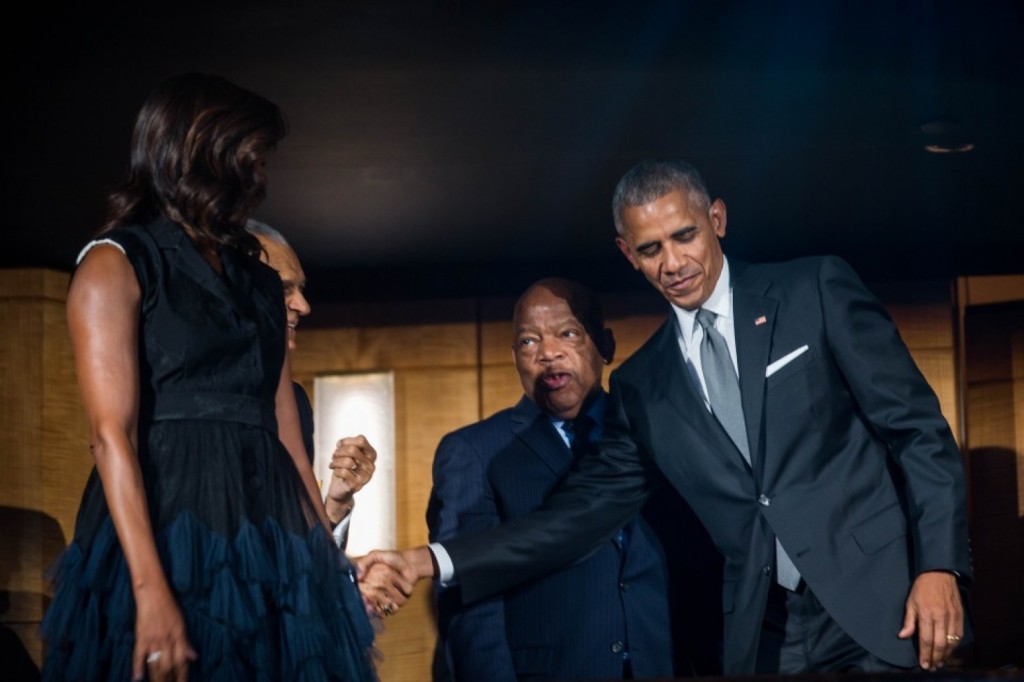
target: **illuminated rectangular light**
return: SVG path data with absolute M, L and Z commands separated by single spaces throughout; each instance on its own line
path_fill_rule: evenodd
M 315 421 L 315 452 L 314 471 L 321 484 L 321 492 L 326 496 L 332 473 L 329 466 L 337 441 L 343 437 L 364 435 L 377 452 L 376 467 L 372 480 L 355 496 L 356 504 L 349 531 L 347 554 L 356 556 L 378 548 L 394 548 L 396 540 L 395 497 L 395 424 L 394 378 L 392 372 L 342 373 L 319 376 L 314 379 Z

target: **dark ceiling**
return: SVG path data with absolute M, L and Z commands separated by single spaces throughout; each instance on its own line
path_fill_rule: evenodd
M 871 278 L 893 280 L 1023 271 L 1024 239 L 1019 201 L 1024 187 L 1024 2 L 363 2 L 160 3 L 126 12 L 80 6 L 62 11 L 45 2 L 7 24 L 8 44 L 20 44 L 8 105 L 15 158 L 6 167 L 9 242 L 2 265 L 70 267 L 76 251 L 101 221 L 104 192 L 124 177 L 132 118 L 151 87 L 169 75 L 194 70 L 221 74 L 278 102 L 289 117 L 291 132 L 271 160 L 269 198 L 256 215 L 288 234 L 306 267 L 314 302 L 513 293 L 537 275 L 577 275 L 601 289 L 644 287 L 612 245 L 610 193 L 621 172 L 645 156 L 686 158 L 703 170 L 711 191 L 729 205 L 727 252 L 752 260 L 772 260 L 819 252 L 838 252 Z M 928 154 L 929 142 L 974 144 L 970 153 Z M 921 126 L 936 119 L 953 123 L 953 135 L 928 136 Z

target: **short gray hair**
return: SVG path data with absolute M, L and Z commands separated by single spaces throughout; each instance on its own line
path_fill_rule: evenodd
M 711 200 L 703 179 L 695 167 L 683 161 L 654 159 L 642 161 L 627 171 L 616 186 L 613 196 L 613 217 L 616 229 L 620 236 L 625 233 L 625 227 L 622 221 L 622 214 L 626 209 L 650 203 L 673 191 L 679 190 L 686 193 L 690 202 L 700 209 L 706 211 L 710 206 Z
M 248 219 L 246 225 L 246 230 L 255 236 L 259 237 L 263 237 L 287 247 L 291 248 L 285 237 L 278 231 L 265 223 L 252 219 Z

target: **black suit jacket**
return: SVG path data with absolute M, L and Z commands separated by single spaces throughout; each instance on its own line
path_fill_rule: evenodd
M 760 626 L 772 575 L 774 539 L 777 535 L 811 589 L 842 628 L 871 653 L 891 663 L 910 667 L 917 663 L 912 641 L 897 639 L 910 583 L 919 572 L 936 569 L 956 571 L 965 582 L 971 575 L 966 524 L 964 479 L 960 455 L 934 394 L 918 371 L 886 312 L 843 261 L 833 258 L 811 258 L 775 265 L 747 266 L 730 260 L 741 394 L 752 458 L 750 467 L 705 406 L 686 369 L 671 319 L 611 377 L 611 400 L 601 452 L 586 459 L 538 514 L 488 534 L 446 542 L 466 601 L 500 590 L 534 570 L 567 561 L 642 505 L 658 468 L 700 516 L 725 559 L 723 606 L 725 616 L 724 665 L 726 674 L 753 674 Z M 808 349 L 766 378 L 768 366 L 806 345 Z
M 641 677 L 672 677 L 673 670 L 664 555 L 653 533 L 639 518 L 626 523 L 626 537 L 603 542 L 592 554 L 572 565 L 526 583 L 499 596 L 462 606 L 457 587 L 438 591 L 439 654 L 454 680 L 577 679 L 614 679 L 622 676 L 624 647 L 628 647 L 634 672 Z M 432 542 L 499 525 L 502 521 L 523 516 L 538 507 L 570 470 L 574 457 L 548 417 L 525 396 L 515 407 L 447 435 L 439 444 L 434 462 L 434 482 L 427 517 Z
M 311 465 L 314 463 L 314 421 L 313 410 L 309 398 L 302 385 L 297 382 L 293 382 L 293 388 L 300 424 L 301 433 L 305 449 Z

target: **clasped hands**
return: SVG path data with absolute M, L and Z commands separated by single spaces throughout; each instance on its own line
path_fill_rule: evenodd
M 420 579 L 434 577 L 433 563 L 428 548 L 424 546 L 405 550 L 375 550 L 364 556 L 352 559 L 357 571 L 357 581 L 368 612 L 385 617 L 390 616 L 403 606 L 412 594 L 415 585 Z

